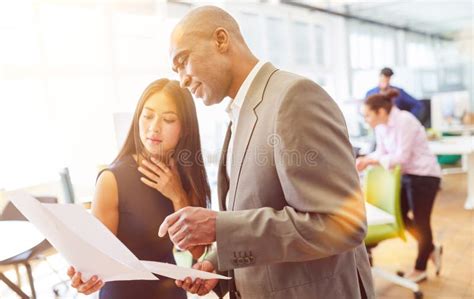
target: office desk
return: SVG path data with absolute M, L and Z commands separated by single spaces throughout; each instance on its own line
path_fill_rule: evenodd
M 469 134 L 474 133 L 474 125 L 451 125 L 453 126 L 448 126 L 436 128 L 436 130 L 440 131 L 441 133 L 445 133 L 460 134 L 466 136 L 471 135 Z
M 453 137 L 444 137 L 440 140 L 436 141 L 430 141 L 429 144 L 430 149 L 434 154 L 439 155 L 462 155 L 465 157 L 467 165 L 467 198 L 465 202 L 464 208 L 468 210 L 474 209 L 474 136 L 457 136 Z
M 30 223 L 26 221 L 0 221 L 0 240 L 2 245 L 0 247 L 0 265 L 4 264 L 8 264 L 8 259 L 9 259 L 26 252 L 42 242 L 45 239 L 41 233 Z M 0 279 L 22 298 L 29 298 L 21 289 L 7 278 L 4 274 L 0 272 Z M 32 281 L 32 277 L 30 277 L 30 281 Z

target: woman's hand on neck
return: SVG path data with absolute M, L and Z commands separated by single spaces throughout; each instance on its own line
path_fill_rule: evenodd
M 142 164 L 142 161 L 145 160 L 149 160 L 152 158 L 161 162 L 169 166 L 170 164 L 170 160 L 172 157 L 172 155 L 165 155 L 151 154 L 147 152 L 144 152 L 139 155 L 133 155 L 134 160 L 139 164 Z

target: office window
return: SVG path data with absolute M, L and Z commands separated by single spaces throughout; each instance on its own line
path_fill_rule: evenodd
M 309 29 L 309 24 L 302 22 L 291 22 L 291 38 L 292 42 L 291 42 L 293 49 L 293 59 L 294 63 L 301 65 L 306 65 L 311 63 L 310 50 L 309 52 L 311 46 L 308 44 L 308 40 L 310 40 Z
M 367 91 L 372 88 L 377 84 L 378 70 L 357 70 L 352 72 L 352 95 L 357 99 L 364 99 Z
M 418 68 L 435 67 L 437 64 L 435 57 L 435 48 L 432 43 L 431 39 L 414 35 L 408 35 L 407 38 L 406 52 L 407 54 L 407 64 L 409 67 Z
M 355 69 L 369 69 L 376 68 L 378 69 L 385 66 L 391 66 L 395 65 L 396 47 L 396 31 L 378 26 L 373 26 L 357 22 L 349 22 L 350 26 L 350 48 L 351 66 Z
M 316 64 L 320 66 L 325 65 L 325 61 L 324 40 L 324 30 L 321 26 L 317 25 L 313 25 L 314 42 L 315 48 L 315 60 Z
M 92 8 L 85 8 L 74 6 L 56 5 L 43 4 L 40 8 L 40 16 L 41 20 L 40 29 L 42 41 L 45 55 L 48 65 L 55 67 L 75 66 L 82 67 L 99 67 L 103 65 L 106 60 L 104 36 L 104 26 L 100 11 Z
M 423 93 L 424 94 L 428 94 L 434 92 L 438 90 L 438 77 L 436 71 L 421 71 L 419 75 L 420 75 L 421 89 Z
M 47 91 L 46 87 L 40 79 L 0 79 L 0 132 L 2 147 L 0 158 L 1 171 L 0 172 L 0 188 L 18 187 L 24 184 L 47 179 L 52 180 L 55 176 L 54 170 L 57 169 L 55 161 L 51 161 L 52 151 L 56 146 L 58 137 L 54 134 L 52 122 L 56 116 L 56 112 L 48 109 L 46 97 Z
M 355 32 L 350 34 L 350 50 L 351 64 L 352 68 L 361 69 L 367 69 L 372 67 L 372 48 L 371 37 L 369 33 Z
M 177 18 L 131 12 L 127 5 L 98 5 L 94 2 L 72 4 L 59 1 L 39 1 L 19 0 L 15 1 L 0 1 L 0 99 L 0 127 L 2 139 L 12 145 L 3 147 L 0 163 L 3 169 L 0 179 L 0 187 L 9 189 L 57 180 L 58 169 L 66 166 L 70 168 L 72 176 L 81 186 L 83 181 L 93 189 L 97 164 L 109 163 L 117 152 L 113 123 L 113 112 L 133 112 L 140 95 L 149 83 L 161 77 L 172 77 L 168 56 L 169 34 Z
M 0 1 L 0 64 L 22 66 L 22 67 L 40 63 L 40 53 L 38 39 L 36 33 L 35 22 L 36 18 L 31 1 Z
M 0 27 L 1 44 L 0 49 L 0 64 L 10 65 L 12 64 L 26 66 L 40 63 L 40 52 L 37 38 L 34 32 L 34 28 L 31 26 L 26 26 L 24 27 L 15 27 L 11 28 L 5 27 Z
M 166 27 L 162 20 L 156 16 L 145 16 L 122 13 L 118 13 L 113 16 L 114 34 L 115 36 L 113 48 L 115 52 L 117 66 L 121 68 L 132 69 L 144 69 L 157 68 L 164 64 L 165 60 L 164 58 L 168 57 L 169 41 L 169 28 L 164 28 Z
M 440 86 L 442 90 L 460 90 L 465 88 L 463 85 L 463 72 L 461 64 L 457 66 L 455 65 L 452 66 L 446 66 L 440 69 L 439 72 L 440 82 Z
M 381 68 L 385 66 L 393 66 L 395 63 L 395 42 L 393 37 L 388 34 L 377 34 L 373 36 L 373 66 L 377 68 Z
M 286 28 L 284 20 L 279 18 L 271 17 L 266 17 L 266 23 L 267 47 L 268 59 L 278 66 L 283 66 L 287 64 L 288 51 L 287 47 L 288 43 L 286 39 Z
M 252 52 L 258 57 L 263 57 L 264 53 L 263 45 L 261 35 L 262 37 L 262 32 L 260 24 L 260 19 L 259 15 L 250 13 L 241 13 L 240 16 L 239 25 L 241 29 L 243 36 Z
M 118 75 L 116 79 L 116 99 L 117 107 L 119 111 L 134 111 L 135 108 L 143 92 L 148 85 L 159 78 L 154 72 L 150 72 L 146 73 L 142 72 L 136 73 L 125 72 L 127 73 L 123 75 Z
M 57 140 L 62 142 L 58 145 L 58 150 L 65 160 L 57 162 L 94 161 L 100 161 L 109 162 L 108 154 L 114 150 L 113 144 L 114 140 L 111 133 L 113 124 L 112 120 L 113 94 L 112 83 L 110 79 L 102 75 L 98 75 L 74 76 L 58 76 L 50 77 L 48 81 L 48 101 L 55 109 L 54 127 Z M 87 88 L 81 88 L 82 85 Z

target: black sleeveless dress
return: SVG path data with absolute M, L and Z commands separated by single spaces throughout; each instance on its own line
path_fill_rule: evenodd
M 132 156 L 126 156 L 103 171 L 112 171 L 117 181 L 119 205 L 119 221 L 117 235 L 118 239 L 125 244 L 138 259 L 171 263 L 176 264 L 172 253 L 173 245 L 167 236 L 163 238 L 158 237 L 158 229 L 165 217 L 174 212 L 172 203 L 158 191 L 149 187 L 140 181 L 141 174 L 137 169 L 138 165 Z M 157 276 L 161 280 L 157 281 L 138 280 L 134 281 L 115 281 L 105 283 L 99 294 L 99 299 L 130 299 L 134 298 L 147 299 L 186 299 L 186 292 L 175 285 L 173 279 Z

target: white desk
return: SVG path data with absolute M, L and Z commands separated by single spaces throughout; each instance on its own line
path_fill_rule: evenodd
M 368 225 L 378 225 L 395 223 L 395 218 L 394 216 L 375 206 L 369 203 L 365 202 L 366 209 L 367 221 Z
M 39 244 L 45 239 L 41 233 L 30 223 L 26 221 L 0 221 L 0 240 L 1 244 L 0 249 L 0 264 L 5 261 L 29 250 Z M 0 281 L 2 281 L 8 286 L 17 294 L 22 298 L 30 298 L 21 289 L 7 278 L 4 274 L 0 272 Z M 31 274 L 30 277 L 30 286 L 32 289 L 32 297 L 35 297 Z
M 40 243 L 45 239 L 41 233 L 30 223 L 26 221 L 0 221 L 0 233 L 2 246 L 1 244 L 0 249 L 0 262 L 8 259 L 24 252 L 32 248 Z
M 467 166 L 467 198 L 465 202 L 464 208 L 470 210 L 474 209 L 474 136 L 458 136 L 454 137 L 444 137 L 438 141 L 430 141 L 429 146 L 432 152 L 437 155 L 464 155 L 466 160 Z
M 443 133 L 450 133 L 461 134 L 465 136 L 467 136 L 474 132 L 474 125 L 451 125 L 453 126 L 448 126 L 436 128 L 439 131 Z

